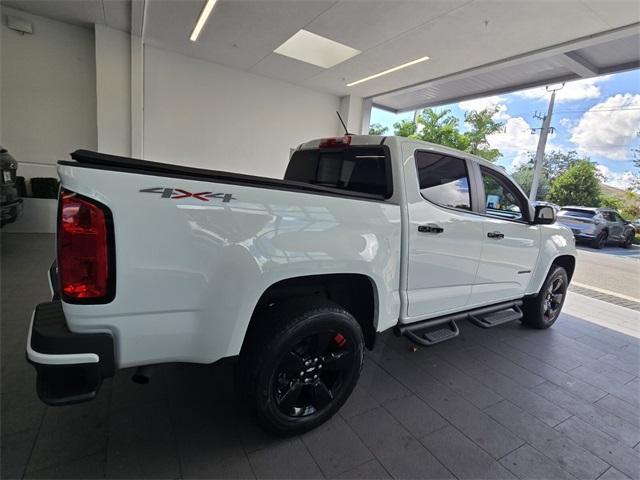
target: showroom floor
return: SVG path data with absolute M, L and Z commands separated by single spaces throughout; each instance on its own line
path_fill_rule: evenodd
M 640 417 L 639 340 L 565 313 L 550 331 L 533 331 L 516 323 L 485 331 L 464 323 L 460 337 L 433 348 L 413 351 L 405 340 L 384 334 L 374 352 L 368 354 L 360 383 L 338 416 L 316 430 L 299 438 L 277 439 L 262 433 L 233 393 L 232 365 L 167 365 L 159 368 L 149 385 L 140 386 L 130 382 L 131 371 L 124 371 L 104 384 L 97 401 L 70 407 L 47 408 L 36 399 L 33 371 L 23 356 L 29 317 L 35 304 L 49 299 L 46 272 L 53 256 L 53 235 L 6 234 L 2 236 L 2 418 L 2 477 L 87 478 L 117 477 L 122 478 L 301 478 L 330 477 L 355 478 L 552 478 L 603 479 L 640 477 Z M 573 305 L 587 298 L 571 293 Z M 603 317 L 607 315 L 607 304 L 599 301 Z M 638 313 L 628 309 L 630 318 Z

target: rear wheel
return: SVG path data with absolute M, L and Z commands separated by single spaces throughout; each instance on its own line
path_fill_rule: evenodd
M 534 328 L 543 329 L 549 328 L 557 319 L 561 311 L 566 296 L 568 285 L 568 277 L 564 268 L 554 265 L 551 269 L 539 293 L 534 297 L 526 299 L 523 308 L 523 314 L 522 323 Z
M 336 304 L 327 300 L 306 299 L 281 307 L 274 307 L 263 320 L 269 325 L 268 330 L 247 354 L 250 358 L 244 363 L 248 369 L 248 389 L 260 423 L 266 430 L 279 435 L 291 435 L 303 433 L 325 422 L 345 403 L 358 380 L 362 366 L 364 341 L 360 326 L 351 314 Z
M 597 237 L 593 240 L 592 247 L 596 249 L 601 249 L 605 247 L 608 239 L 608 235 L 607 231 L 603 231 L 599 233 Z

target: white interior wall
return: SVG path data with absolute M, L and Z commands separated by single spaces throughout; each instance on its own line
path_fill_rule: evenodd
M 19 163 L 18 174 L 27 178 L 38 176 L 56 177 L 55 164 L 59 159 L 69 159 L 69 153 L 79 148 L 95 149 L 97 145 L 94 31 L 3 7 L 2 11 L 1 52 L 1 86 L 0 101 L 2 105 L 2 143 Z M 23 35 L 6 27 L 6 17 L 9 13 L 33 23 L 33 34 Z
M 97 102 L 97 144 L 99 152 L 125 156 L 131 155 L 131 57 L 130 34 L 100 25 L 95 25 L 96 92 Z
M 144 92 L 144 157 L 151 160 L 258 175 L 281 177 L 288 161 L 290 148 L 312 138 L 337 135 L 339 124 L 336 115 L 340 101 L 338 97 L 275 80 L 151 47 L 147 45 L 145 49 Z

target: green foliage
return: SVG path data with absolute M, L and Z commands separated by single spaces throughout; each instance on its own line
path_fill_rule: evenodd
M 43 178 L 35 177 L 30 179 L 32 197 L 37 198 L 44 198 L 55 199 L 58 197 L 59 183 L 58 179 L 54 178 Z
M 583 160 L 590 161 L 589 157 L 580 157 L 575 150 L 564 152 L 557 150 L 545 153 L 542 166 L 542 173 L 551 183 L 562 174 L 567 171 L 570 167 Z M 532 168 L 534 165 L 535 157 L 535 153 L 530 153 L 528 163 Z
M 416 133 L 417 124 L 411 120 L 402 120 L 399 122 L 394 123 L 394 135 L 410 138 L 417 138 Z
M 533 167 L 528 165 L 521 165 L 512 175 L 513 179 L 520 185 L 526 194 L 530 194 L 533 180 Z M 538 190 L 536 196 L 536 200 L 545 200 L 549 192 L 550 187 L 550 183 L 544 175 L 540 176 Z
M 614 196 L 605 194 L 600 194 L 600 206 L 602 207 L 611 208 L 615 209 L 619 211 L 623 208 L 624 204 L 623 200 Z
M 620 214 L 627 220 L 634 220 L 640 217 L 640 196 L 639 194 L 629 190 L 630 191 L 625 192 L 623 200 L 624 205 L 620 210 Z
M 501 132 L 504 127 L 504 123 L 493 119 L 494 115 L 500 110 L 497 106 L 479 111 L 469 111 L 465 113 L 465 123 L 471 128 L 464 134 L 469 140 L 469 146 L 467 151 L 493 162 L 498 159 L 502 155 L 499 150 L 490 148 L 487 137 L 492 134 Z
M 497 108 L 489 108 L 478 112 L 472 111 L 466 113 L 464 122 L 468 127 L 467 131 L 461 133 L 459 120 L 451 114 L 451 110 L 447 109 L 439 111 L 427 107 L 416 117 L 416 121 L 410 120 L 403 120 L 394 124 L 394 134 L 400 136 L 421 140 L 450 147 L 480 156 L 490 161 L 496 161 L 501 155 L 499 150 L 490 148 L 487 137 L 492 134 L 503 130 L 504 124 L 493 119 L 498 110 Z
M 465 151 L 469 148 L 470 142 L 459 130 L 459 120 L 450 114 L 450 110 L 446 109 L 439 112 L 429 108 L 427 108 L 417 117 L 418 129 L 416 137 L 421 140 L 451 147 L 456 149 Z
M 384 126 L 378 123 L 375 123 L 370 125 L 369 130 L 369 135 L 385 135 L 388 130 L 388 127 L 384 127 Z
M 565 172 L 559 175 L 553 182 L 549 191 L 548 200 L 559 205 L 576 205 L 597 207 L 600 203 L 600 188 L 595 165 L 587 160 L 580 160 L 574 164 Z

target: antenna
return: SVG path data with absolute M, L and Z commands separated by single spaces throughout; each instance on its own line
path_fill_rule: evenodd
M 345 135 L 354 135 L 350 133 L 349 133 L 345 123 L 344 122 L 339 112 L 337 110 L 336 113 L 345 131 Z

